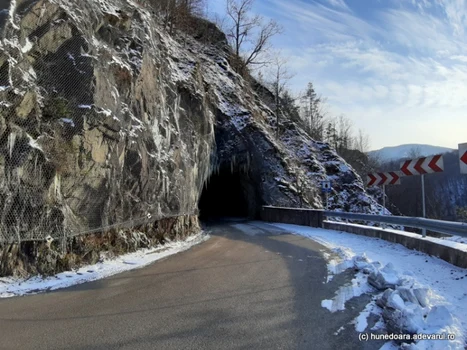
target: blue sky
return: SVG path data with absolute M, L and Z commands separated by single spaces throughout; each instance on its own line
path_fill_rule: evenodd
M 273 41 L 274 46 L 282 52 L 295 76 L 290 83 L 290 88 L 297 93 L 305 88 L 308 81 L 313 82 L 317 91 L 328 98 L 328 110 L 331 115 L 343 114 L 352 120 L 356 131 L 360 128 L 370 135 L 372 149 L 408 143 L 423 143 L 456 148 L 458 143 L 467 142 L 467 0 L 256 0 L 254 12 L 266 17 L 273 18 L 285 28 L 284 33 Z M 225 6 L 223 0 L 210 0 L 209 11 L 222 12 Z

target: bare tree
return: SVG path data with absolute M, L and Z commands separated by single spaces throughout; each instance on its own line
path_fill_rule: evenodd
M 292 79 L 294 75 L 290 73 L 286 64 L 286 59 L 282 57 L 277 53 L 274 58 L 273 63 L 270 72 L 270 79 L 269 84 L 273 93 L 274 97 L 275 110 L 276 118 L 276 129 L 277 137 L 279 134 L 279 121 L 281 113 L 283 113 L 283 105 L 282 101 L 284 93 L 287 91 L 287 85 L 291 78 Z
M 347 150 L 351 148 L 353 136 L 352 137 L 353 132 L 352 130 L 353 124 L 352 126 L 352 121 L 343 115 L 340 115 L 338 119 L 337 124 L 338 144 L 339 144 L 337 152 L 342 152 L 343 150 Z
M 367 153 L 369 150 L 370 146 L 370 142 L 369 135 L 364 133 L 362 129 L 359 129 L 358 134 L 354 139 L 354 143 L 353 148 L 363 153 Z
M 226 6 L 226 10 L 228 22 L 226 30 L 228 37 L 236 55 L 243 58 L 243 62 L 244 66 L 250 66 L 254 65 L 259 66 L 269 63 L 269 61 L 263 57 L 270 50 L 270 40 L 273 36 L 282 32 L 282 27 L 276 21 L 272 20 L 265 22 L 262 16 L 250 14 L 254 0 L 227 0 Z
M 190 20 L 191 16 L 200 16 L 205 5 L 205 0 L 148 0 L 149 5 L 158 11 L 164 21 L 165 25 L 171 33 L 175 27 L 177 27 L 184 31 L 187 31 L 191 25 Z
M 407 157 L 411 159 L 416 159 L 421 157 L 422 156 L 422 152 L 420 146 L 416 145 L 412 146 L 414 147 L 411 147 L 407 154 Z
M 337 150 L 338 148 L 339 143 L 337 129 L 337 123 L 335 118 L 330 118 L 327 122 L 326 127 L 324 133 L 324 140 L 328 143 L 335 149 Z

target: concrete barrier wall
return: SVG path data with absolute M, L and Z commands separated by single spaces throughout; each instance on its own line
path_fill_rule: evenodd
M 268 222 L 272 222 L 292 224 L 314 227 L 323 227 L 323 211 L 319 210 L 303 209 L 295 208 L 268 207 L 266 206 L 262 208 L 261 215 L 261 220 Z
M 346 232 L 371 237 L 379 238 L 391 242 L 401 244 L 409 249 L 413 249 L 442 259 L 452 264 L 463 268 L 467 268 L 467 248 L 463 250 L 455 247 L 456 243 L 431 237 L 424 238 L 419 235 L 407 232 L 372 227 L 361 225 L 324 221 L 324 214 L 322 210 L 318 210 L 294 208 L 270 207 L 264 206 L 261 212 L 261 220 L 268 222 L 273 222 L 291 224 L 314 227 Z
M 395 232 L 391 230 L 385 230 L 378 228 L 366 227 L 362 225 L 344 224 L 325 221 L 323 224 L 323 228 L 331 230 L 342 231 L 365 236 L 378 238 L 395 243 L 398 243 L 410 249 L 414 249 L 421 252 L 440 258 L 452 264 L 463 268 L 467 268 L 467 251 L 459 249 L 442 244 L 443 242 L 435 242 L 440 239 L 428 237 L 424 238 L 415 234 L 403 232 Z M 446 244 L 450 244 L 451 242 L 444 242 Z

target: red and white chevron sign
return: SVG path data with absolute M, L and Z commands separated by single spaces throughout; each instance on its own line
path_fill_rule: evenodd
M 367 183 L 368 187 L 381 185 L 399 185 L 400 183 L 400 179 L 402 175 L 400 172 L 384 172 L 382 173 L 372 173 L 368 174 Z
M 444 172 L 444 160 L 442 155 L 435 155 L 437 156 L 426 157 L 413 160 L 408 160 L 402 163 L 401 164 L 401 169 L 402 173 L 406 176 L 421 175 L 440 172 Z
M 460 170 L 461 174 L 467 174 L 467 143 L 463 143 L 465 144 L 459 144 L 459 152 L 460 166 Z

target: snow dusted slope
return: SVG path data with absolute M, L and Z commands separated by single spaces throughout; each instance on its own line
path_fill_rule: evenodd
M 385 214 L 390 214 L 388 210 L 383 209 L 374 199 L 365 192 L 364 185 L 361 178 L 344 159 L 339 156 L 336 151 L 329 146 L 329 144 L 312 140 L 308 137 L 304 131 L 299 129 L 295 124 L 289 124 L 281 139 L 285 145 L 290 157 L 297 157 L 301 169 L 307 176 L 314 179 L 316 186 L 320 186 L 320 182 L 326 180 L 331 181 L 333 189 L 329 199 L 329 210 L 335 210 L 364 213 L 380 213 L 384 210 Z

